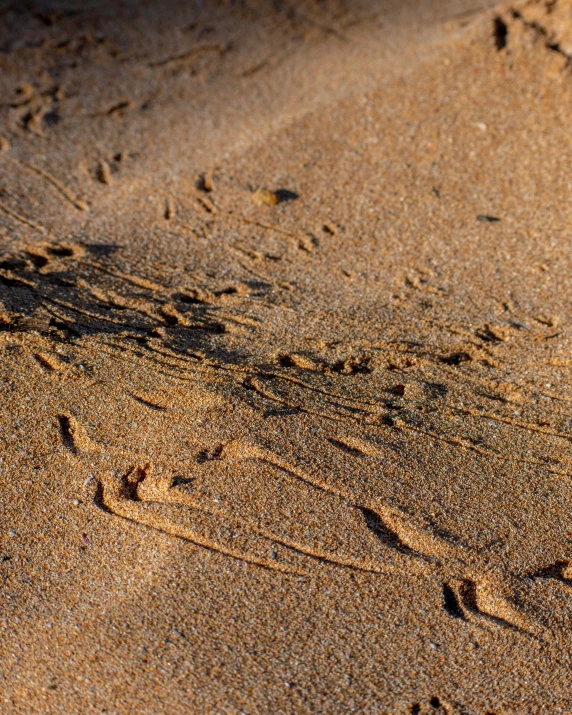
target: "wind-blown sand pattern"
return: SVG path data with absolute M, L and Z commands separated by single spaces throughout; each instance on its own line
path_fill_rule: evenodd
M 572 542 L 571 231 L 572 4 L 566 0 L 531 0 L 498 6 L 466 0 L 426 3 L 345 2 L 69 3 L 0 3 L 0 368 L 1 619 L 0 713 L 353 713 L 456 714 L 563 713 L 571 711 Z

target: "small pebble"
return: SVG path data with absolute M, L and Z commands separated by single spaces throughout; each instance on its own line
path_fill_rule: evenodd
M 102 184 L 110 185 L 112 181 L 111 174 L 111 170 L 109 164 L 105 161 L 101 159 L 98 169 L 97 173 L 97 177 Z
M 209 192 L 213 192 L 215 187 L 214 180 L 211 174 L 207 172 L 202 178 L 201 187 L 204 191 Z
M 253 193 L 252 196 L 253 201 L 258 205 L 262 205 L 273 206 L 277 205 L 281 201 L 277 193 L 273 191 L 264 188 L 260 188 Z

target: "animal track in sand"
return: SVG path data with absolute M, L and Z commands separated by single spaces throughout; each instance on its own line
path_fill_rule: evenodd
M 535 579 L 553 579 L 563 584 L 568 587 L 572 588 L 572 561 L 568 560 L 559 560 L 546 567 L 540 569 L 530 574 L 528 578 Z
M 412 705 L 409 712 L 413 715 L 452 715 L 452 711 L 448 705 L 440 698 L 436 696 L 433 696 L 425 703 L 418 702 Z M 457 707 L 453 710 L 457 713 Z M 461 708 L 460 712 L 465 712 Z
M 101 349 L 125 364 L 135 356 L 155 373 L 188 383 L 199 373 L 214 375 L 245 396 L 262 415 L 285 417 L 307 415 L 317 423 L 337 422 L 341 431 L 332 434 L 328 444 L 339 451 L 340 461 L 364 464 L 383 459 L 384 451 L 376 447 L 393 436 L 425 443 L 428 448 L 470 453 L 477 459 L 539 468 L 564 477 L 569 473 L 571 435 L 566 431 L 566 395 L 556 395 L 563 408 L 552 402 L 543 404 L 545 423 L 533 408 L 542 399 L 539 391 L 526 384 L 504 387 L 503 377 L 493 363 L 484 363 L 487 349 L 501 365 L 505 350 L 527 350 L 522 331 L 506 342 L 500 328 L 468 330 L 459 325 L 437 326 L 439 340 L 425 339 L 422 334 L 382 341 L 373 339 L 316 347 L 318 341 L 274 345 L 269 359 L 241 355 L 240 350 L 268 338 L 266 317 L 244 315 L 254 281 L 234 275 L 218 283 L 161 285 L 147 276 L 138 276 L 88 244 L 77 244 L 46 234 L 41 242 L 20 244 L 20 250 L 2 258 L 0 277 L 2 293 L 15 307 L 25 304 L 20 295 L 50 315 L 48 326 L 54 334 L 64 325 L 68 341 L 93 332 L 110 336 Z M 487 566 L 451 540 L 385 502 L 363 502 L 318 474 L 291 464 L 258 447 L 238 443 L 225 445 L 220 456 L 229 462 L 255 462 L 312 488 L 319 499 L 339 499 L 362 518 L 354 532 L 372 552 L 358 557 L 296 538 L 285 529 L 279 533 L 219 504 L 214 513 L 206 514 L 206 501 L 194 498 L 190 485 L 180 481 L 155 498 L 112 497 L 114 476 L 102 477 L 101 504 L 130 520 L 254 563 L 310 574 L 324 567 L 435 580 L 438 595 L 447 583 L 446 614 L 459 613 L 458 622 L 500 627 L 503 623 L 534 633 L 535 628 L 502 592 L 503 573 L 490 582 L 484 580 Z M 67 414 L 68 423 L 60 421 L 63 443 L 78 454 L 91 448 Z M 2 330 L 29 332 L 39 329 L 30 308 L 25 315 L 2 317 Z M 257 299 L 272 293 L 271 319 L 282 309 L 278 282 L 267 277 Z M 131 389 L 129 397 L 156 413 L 166 409 L 161 401 Z M 557 579 L 568 587 L 560 569 L 535 573 L 536 579 Z M 252 223 L 222 213 L 220 218 L 252 227 Z M 263 230 L 285 235 L 284 228 L 256 225 Z M 37 361 L 50 370 L 51 365 L 36 349 Z M 515 448 L 508 454 L 501 445 L 512 438 Z M 211 337 L 219 352 L 205 350 Z M 179 210 L 170 217 L 174 225 L 179 220 Z M 557 448 L 551 449 L 547 439 L 556 440 Z M 521 432 L 527 439 L 514 439 Z
M 539 625 L 531 618 L 521 610 L 502 593 L 503 589 L 502 579 L 493 579 L 487 576 L 474 580 L 468 578 L 456 583 L 443 583 L 443 608 L 451 617 L 466 621 L 473 621 L 484 626 L 491 625 L 515 630 L 529 635 L 536 636 L 540 634 Z
M 60 429 L 61 440 L 65 447 L 75 454 L 92 451 L 95 446 L 89 437 L 83 425 L 74 417 L 70 415 L 63 414 L 58 416 L 58 421 Z

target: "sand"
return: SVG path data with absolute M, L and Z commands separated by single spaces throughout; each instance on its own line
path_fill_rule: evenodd
M 571 712 L 572 536 L 571 306 L 572 2 L 535 0 L 496 7 L 476 0 L 392 3 L 338 1 L 206 3 L 56 0 L 31 4 L 0 2 L 0 628 L 0 713 L 316 713 L 491 714 Z

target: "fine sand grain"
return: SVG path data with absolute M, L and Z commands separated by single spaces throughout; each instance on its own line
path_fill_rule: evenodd
M 476 0 L 385 2 L 338 0 L 219 2 L 42 0 L 33 4 L 0 1 L 0 713 L 270 714 L 339 713 L 459 714 L 562 713 L 572 712 L 572 339 L 572 1 L 531 0 L 498 7 Z

